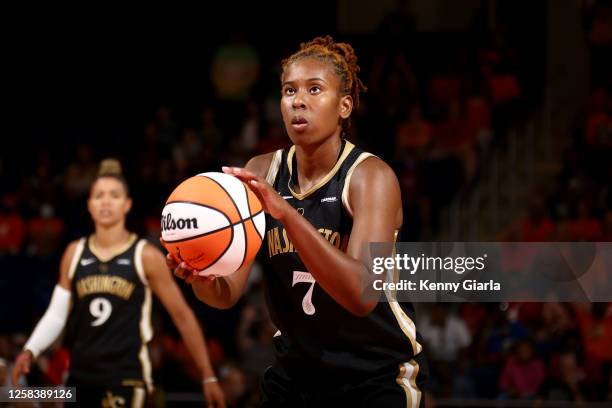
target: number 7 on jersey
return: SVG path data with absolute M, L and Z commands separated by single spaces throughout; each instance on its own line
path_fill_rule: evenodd
M 293 271 L 293 278 L 292 287 L 299 283 L 309 283 L 310 287 L 306 293 L 303 299 L 302 303 L 302 307 L 305 314 L 310 315 L 315 315 L 316 309 L 312 301 L 312 297 L 314 288 L 316 281 L 312 275 L 308 272 L 300 271 Z

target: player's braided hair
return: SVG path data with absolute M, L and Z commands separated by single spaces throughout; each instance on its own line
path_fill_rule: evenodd
M 94 182 L 101 178 L 105 177 L 109 177 L 114 178 L 121 182 L 125 189 L 127 195 L 129 196 L 129 187 L 125 178 L 122 172 L 122 168 L 121 163 L 116 159 L 112 158 L 108 158 L 101 161 L 99 167 L 97 175 Z
M 357 57 L 353 48 L 349 43 L 336 43 L 330 35 L 322 37 L 318 37 L 306 43 L 299 44 L 301 49 L 282 61 L 282 68 L 284 73 L 287 66 L 296 61 L 305 58 L 315 58 L 321 60 L 330 62 L 334 70 L 340 81 L 340 87 L 339 91 L 341 95 L 350 95 L 353 101 L 353 105 L 356 110 L 359 106 L 359 97 L 361 92 L 365 92 L 367 88 L 359 78 L 358 75 L 360 68 L 357 63 Z M 350 118 L 342 121 L 342 128 L 345 132 L 350 126 Z

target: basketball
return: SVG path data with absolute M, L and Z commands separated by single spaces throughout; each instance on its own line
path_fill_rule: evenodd
M 166 248 L 173 256 L 177 262 L 184 262 L 203 276 L 213 275 L 217 276 L 230 275 L 253 260 L 261 245 L 265 229 L 265 216 L 260 201 L 247 185 L 233 176 L 217 172 L 208 172 L 199 174 L 184 181 L 172 192 L 166 202 L 161 219 L 161 234 Z

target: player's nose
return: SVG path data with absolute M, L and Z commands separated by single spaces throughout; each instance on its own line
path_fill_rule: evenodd
M 301 109 L 305 108 L 304 95 L 301 91 L 297 91 L 294 96 L 292 103 L 292 107 L 295 109 Z

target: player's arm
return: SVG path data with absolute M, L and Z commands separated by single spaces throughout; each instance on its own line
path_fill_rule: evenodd
M 184 264 L 177 265 L 169 254 L 167 259 L 168 266 L 175 271 L 175 275 L 180 278 L 185 279 L 187 283 L 191 284 L 196 297 L 203 302 L 213 307 L 221 309 L 226 309 L 235 305 L 242 295 L 251 270 L 251 264 L 249 264 L 230 275 L 215 278 L 213 277 L 200 277 L 194 274 L 194 271 L 189 271 Z M 263 178 L 265 177 L 273 157 L 274 153 L 265 154 L 253 157 L 246 165 L 246 169 Z
M 355 168 L 349 189 L 349 201 L 353 214 L 353 226 L 346 254 L 331 244 L 303 217 L 274 191 L 264 179 L 248 171 L 248 169 L 230 168 L 223 169 L 228 173 L 233 174 L 250 184 L 259 197 L 267 213 L 282 222 L 303 263 L 319 284 L 334 300 L 355 315 L 366 316 L 376 305 L 376 300 L 365 300 L 363 294 L 369 279 L 369 266 L 362 259 L 362 244 L 368 242 L 393 242 L 395 232 L 401 225 L 401 201 L 399 184 L 393 171 L 380 159 L 373 157 L 365 160 Z
M 148 244 L 143 248 L 142 259 L 143 265 L 147 279 L 152 290 L 162 303 L 170 315 L 189 351 L 199 368 L 204 382 L 204 389 L 206 400 L 210 403 L 216 403 L 218 407 L 225 407 L 225 401 L 223 393 L 217 382 L 208 354 L 205 344 L 204 336 L 195 316 L 183 297 L 166 264 L 163 254 L 153 246 Z
M 29 373 L 32 360 L 36 358 L 56 340 L 65 326 L 69 314 L 71 303 L 71 298 L 69 272 L 71 262 L 77 249 L 78 241 L 71 242 L 64 252 L 60 264 L 60 269 L 58 282 L 55 287 L 52 295 L 50 303 L 45 313 L 38 323 L 25 345 L 23 350 L 18 356 L 12 371 L 12 381 L 14 385 L 17 385 L 21 376 L 25 374 Z

